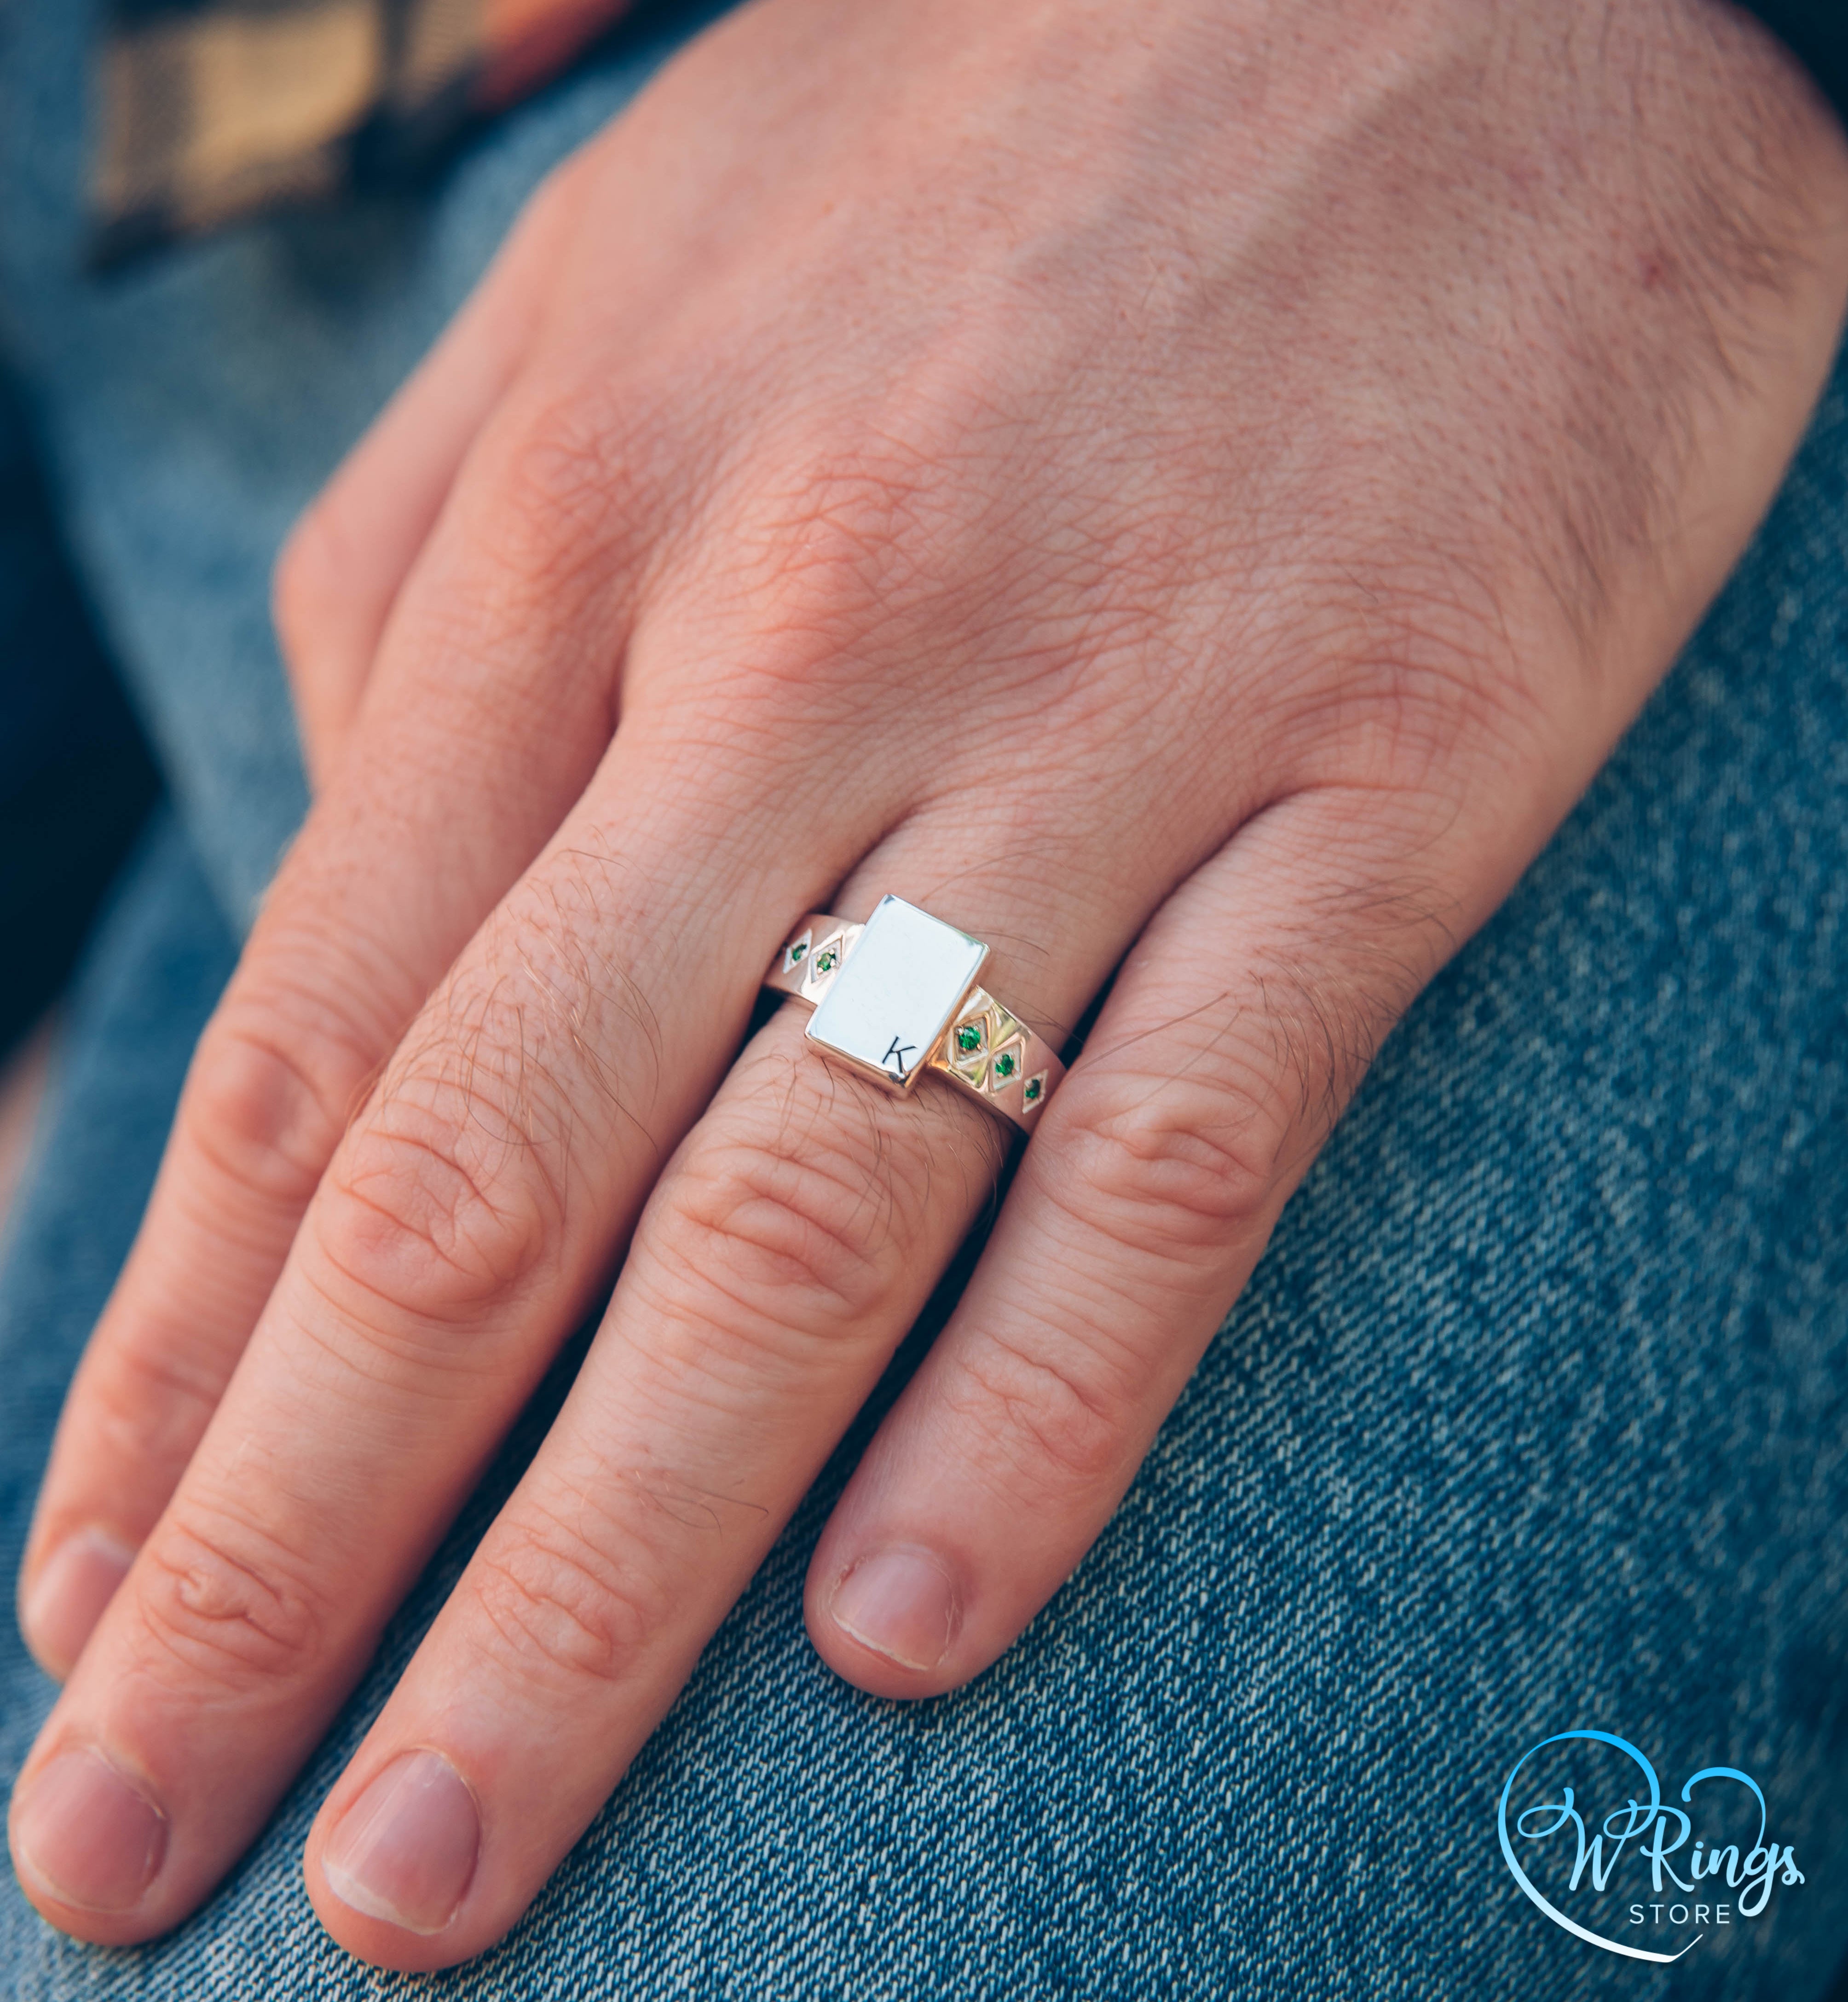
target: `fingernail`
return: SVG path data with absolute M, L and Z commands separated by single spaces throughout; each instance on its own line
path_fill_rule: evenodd
M 951 1578 L 936 1560 L 919 1551 L 900 1549 L 880 1552 L 859 1561 L 839 1580 L 830 1610 L 835 1624 L 863 1645 L 907 1667 L 925 1671 L 937 1667 L 948 1652 L 957 1613 Z
M 359 1911 L 424 1935 L 439 1932 L 447 1925 L 462 1902 L 474 1871 L 479 1840 L 479 1815 L 473 1795 L 448 1760 L 432 1750 L 400 1755 L 374 1779 L 341 1819 L 324 1854 L 323 1868 L 330 1885 L 343 1901 Z
M 23 1625 L 35 1655 L 55 1673 L 64 1674 L 75 1664 L 90 1634 L 134 1561 L 133 1549 L 104 1530 L 91 1527 L 74 1533 L 55 1548 L 27 1594 L 23 1610 Z
M 97 1912 L 122 1912 L 134 1907 L 159 1869 L 167 1844 L 167 1821 L 157 1805 L 129 1781 L 98 1750 L 87 1748 L 61 1753 L 40 1770 L 13 1806 L 13 1847 L 19 1862 L 62 1903 Z

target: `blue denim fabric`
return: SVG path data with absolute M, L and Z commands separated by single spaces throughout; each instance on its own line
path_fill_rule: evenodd
M 0 338 L 25 380 L 98 610 L 164 758 L 181 821 L 235 926 L 241 930 L 305 806 L 305 786 L 269 616 L 268 572 L 288 527 L 461 302 L 539 178 L 628 100 L 670 47 L 719 10 L 715 0 L 647 9 L 621 42 L 493 132 L 449 173 L 438 198 L 382 200 L 225 234 L 102 280 L 85 277 L 85 74 L 96 0 L 0 0 Z
M 510 1941 L 469 1969 L 418 1981 L 361 1969 L 319 1932 L 295 1862 L 308 1823 L 546 1421 L 547 1392 L 388 1635 L 368 1679 L 249 1857 L 195 1921 L 148 1949 L 102 1952 L 52 1934 L 0 1873 L 0 1992 L 26 2002 L 454 1994 L 460 1997 L 1254 1996 L 1821 1999 L 1848 1930 L 1848 372 L 1843 373 L 1766 528 L 1686 657 L 1506 908 L 1411 1011 L 1281 1223 L 1271 1249 L 1097 1549 L 1014 1652 L 966 1692 L 912 1707 L 874 1701 L 832 1679 L 803 1637 L 804 1564 L 866 1428 L 848 1440 L 614 1799 Z M 169 753 L 177 814 L 154 832 L 96 947 L 0 1295 L 0 1568 L 15 1565 L 58 1395 L 134 1226 L 187 1052 L 300 796 L 274 657 L 261 624 L 264 567 L 288 517 L 460 292 L 532 178 L 626 96 L 654 53 L 626 40 L 497 129 L 423 202 L 250 230 L 99 291 L 57 266 L 68 138 L 52 86 L 74 28 L 50 0 L 0 0 L 0 187 L 5 324 L 54 442 L 70 523 Z M 1595 1725 L 1644 1746 L 1666 1776 L 1729 1763 L 1756 1775 L 1808 1878 L 1666 1970 L 1618 1959 L 1567 1936 L 1520 1896 L 1497 1847 L 1497 1793 L 1513 1762 L 1549 1732 Z M 0 1636 L 0 1781 L 10 1781 L 51 1697 L 9 1631 Z

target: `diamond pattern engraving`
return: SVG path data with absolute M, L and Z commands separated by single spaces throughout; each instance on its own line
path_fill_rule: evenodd
M 804 993 L 813 996 L 825 988 L 839 967 L 846 950 L 845 930 L 837 930 L 826 936 L 811 954 L 804 982 Z
M 992 1098 L 1022 1083 L 1026 1068 L 1028 1032 L 1023 1023 L 985 990 L 978 988 L 947 1034 L 938 1060 L 959 1079 Z M 1034 1104 L 1044 1096 L 1048 1074 L 1043 1070 L 1037 1076 Z
M 991 1045 L 990 1010 L 986 994 L 978 988 L 949 1031 L 943 1046 L 943 1059 L 954 1074 L 978 1090 L 985 1089 Z
M 982 942 L 894 898 L 887 897 L 865 924 L 811 914 L 802 930 L 779 948 L 765 979 L 817 1010 L 804 1033 L 819 1048 L 892 1090 L 908 1091 L 926 1067 L 945 1073 L 1023 1129 L 1030 1129 L 1063 1069 L 1038 1037 L 975 980 L 987 949 Z
M 996 1049 L 992 1059 L 987 1088 L 991 1095 L 999 1093 L 1020 1077 L 1023 1065 L 1023 1044 L 1017 1038 Z
M 1003 1006 L 989 997 L 987 1012 L 990 1033 L 990 1046 L 998 1052 L 1006 1045 L 1017 1039 L 1023 1041 L 1027 1032 L 1025 1025 Z
M 977 985 L 969 990 L 960 1009 L 930 1049 L 927 1064 L 989 1101 L 998 1114 L 1030 1128 L 1061 1073 L 1061 1066 L 1049 1060 L 1047 1048 L 1027 1026 L 985 989 Z

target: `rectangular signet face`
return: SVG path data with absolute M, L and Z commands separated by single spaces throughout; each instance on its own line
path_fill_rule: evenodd
M 896 1090 L 908 1090 L 975 982 L 989 950 L 985 944 L 896 897 L 886 896 L 877 906 L 807 1024 L 807 1036 L 859 1072 Z

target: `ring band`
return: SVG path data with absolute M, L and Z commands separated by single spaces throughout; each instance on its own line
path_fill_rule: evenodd
M 1065 1072 L 1053 1048 L 977 982 L 988 945 L 896 897 L 887 895 L 863 925 L 822 913 L 808 914 L 779 949 L 764 980 L 766 986 L 813 1006 L 807 1038 L 856 1072 L 898 1094 L 908 1093 L 926 1071 L 934 1071 L 1023 1130 L 1030 1131 Z

